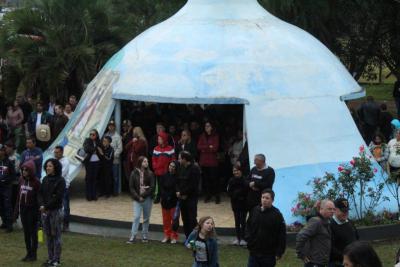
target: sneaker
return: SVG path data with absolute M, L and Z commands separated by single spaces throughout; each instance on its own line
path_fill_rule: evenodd
M 52 266 L 49 264 L 52 264 L 52 261 L 51 260 L 47 260 L 40 266 L 45 267 Z
M 172 244 L 176 244 L 177 242 L 177 240 L 175 239 L 171 239 L 170 243 Z
M 148 241 L 147 237 L 143 237 L 142 239 L 142 243 L 148 243 Z
M 247 246 L 247 242 L 244 240 L 240 240 L 240 241 L 239 245 L 242 246 Z
M 58 261 L 54 261 L 51 263 L 49 263 L 51 264 L 47 266 L 51 267 L 56 267 L 61 266 L 61 263 Z
M 238 246 L 239 244 L 240 246 L 240 241 L 237 239 L 235 239 L 232 243 L 232 245 Z
M 166 237 L 162 239 L 161 243 L 167 243 L 170 239 Z
M 132 244 L 136 242 L 136 238 L 132 237 L 134 238 L 131 237 L 126 243 L 128 244 Z

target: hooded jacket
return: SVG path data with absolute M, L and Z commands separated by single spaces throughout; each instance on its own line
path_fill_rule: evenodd
M 162 138 L 163 142 L 163 145 L 158 145 L 154 148 L 152 158 L 152 165 L 154 172 L 156 176 L 160 176 L 165 175 L 168 171 L 168 166 L 171 161 L 175 160 L 175 152 L 173 147 L 168 144 L 168 136 L 165 132 L 161 132 L 158 136 Z
M 39 210 L 38 199 L 38 195 L 40 188 L 40 184 L 39 180 L 35 176 L 36 170 L 35 165 L 33 161 L 28 161 L 20 168 L 26 168 L 28 171 L 29 180 L 21 175 L 19 182 L 19 188 L 17 197 L 17 201 L 18 205 L 16 205 L 14 214 L 16 218 L 21 210 L 25 208 L 34 208 Z

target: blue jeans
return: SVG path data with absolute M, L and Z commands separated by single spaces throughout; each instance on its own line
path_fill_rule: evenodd
M 69 225 L 70 207 L 69 190 L 69 188 L 65 188 L 64 193 L 63 201 L 64 219 L 64 226 L 68 226 Z
M 121 191 L 120 184 L 119 169 L 120 171 L 120 164 L 113 164 L 113 191 L 114 195 L 118 195 Z
M 248 263 L 247 267 L 272 267 L 276 266 L 276 259 L 274 255 L 260 256 L 252 256 L 250 255 L 248 259 Z
M 151 214 L 152 204 L 152 199 L 149 195 L 144 201 L 144 202 L 133 201 L 133 211 L 134 215 L 133 220 L 131 232 L 131 238 L 132 238 L 136 237 L 138 230 L 139 227 L 141 214 L 143 213 L 142 234 L 143 239 L 148 237 L 149 222 Z

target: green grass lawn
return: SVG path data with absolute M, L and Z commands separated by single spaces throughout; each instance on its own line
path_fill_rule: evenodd
M 125 244 L 126 239 L 112 238 L 106 238 L 68 233 L 63 236 L 62 266 L 81 267 L 105 267 L 118 266 L 159 267 L 166 267 L 191 266 L 192 261 L 191 252 L 184 248 L 182 244 L 173 245 L 160 243 L 155 241 L 145 244 L 140 243 L 131 245 Z M 22 231 L 16 231 L 10 234 L 6 234 L 0 231 L 0 266 L 12 267 L 17 266 L 40 266 L 42 262 L 46 259 L 47 251 L 45 245 L 41 243 L 38 253 L 38 261 L 34 263 L 24 263 L 20 261 L 25 251 Z M 241 267 L 246 265 L 248 253 L 246 249 L 230 246 L 219 246 L 220 267 Z M 400 241 L 390 241 L 392 242 L 376 243 L 374 245 L 385 266 L 393 266 L 394 258 L 398 248 L 400 247 Z M 278 266 L 283 267 L 295 267 L 302 266 L 301 262 L 295 258 L 294 250 L 289 248 L 284 257 Z
M 367 96 L 371 95 L 376 99 L 374 100 L 383 101 L 393 101 L 392 93 L 394 84 L 388 83 L 385 83 L 381 84 L 362 84 L 362 86 L 366 88 L 366 90 Z

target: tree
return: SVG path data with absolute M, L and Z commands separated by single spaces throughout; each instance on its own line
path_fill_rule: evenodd
M 81 93 L 86 82 L 91 80 L 110 55 L 116 52 L 122 44 L 122 39 L 113 29 L 110 25 L 106 11 L 105 1 L 75 0 L 38 0 L 31 2 L 25 7 L 9 13 L 4 19 L 4 23 L 1 28 L 0 52 L 2 58 L 6 59 L 7 63 L 3 73 L 18 73 L 20 79 L 18 87 L 19 91 L 28 91 L 29 94 L 38 93 L 42 95 L 54 95 L 58 98 L 64 98 L 71 93 Z M 10 77 L 5 74 L 5 80 Z

